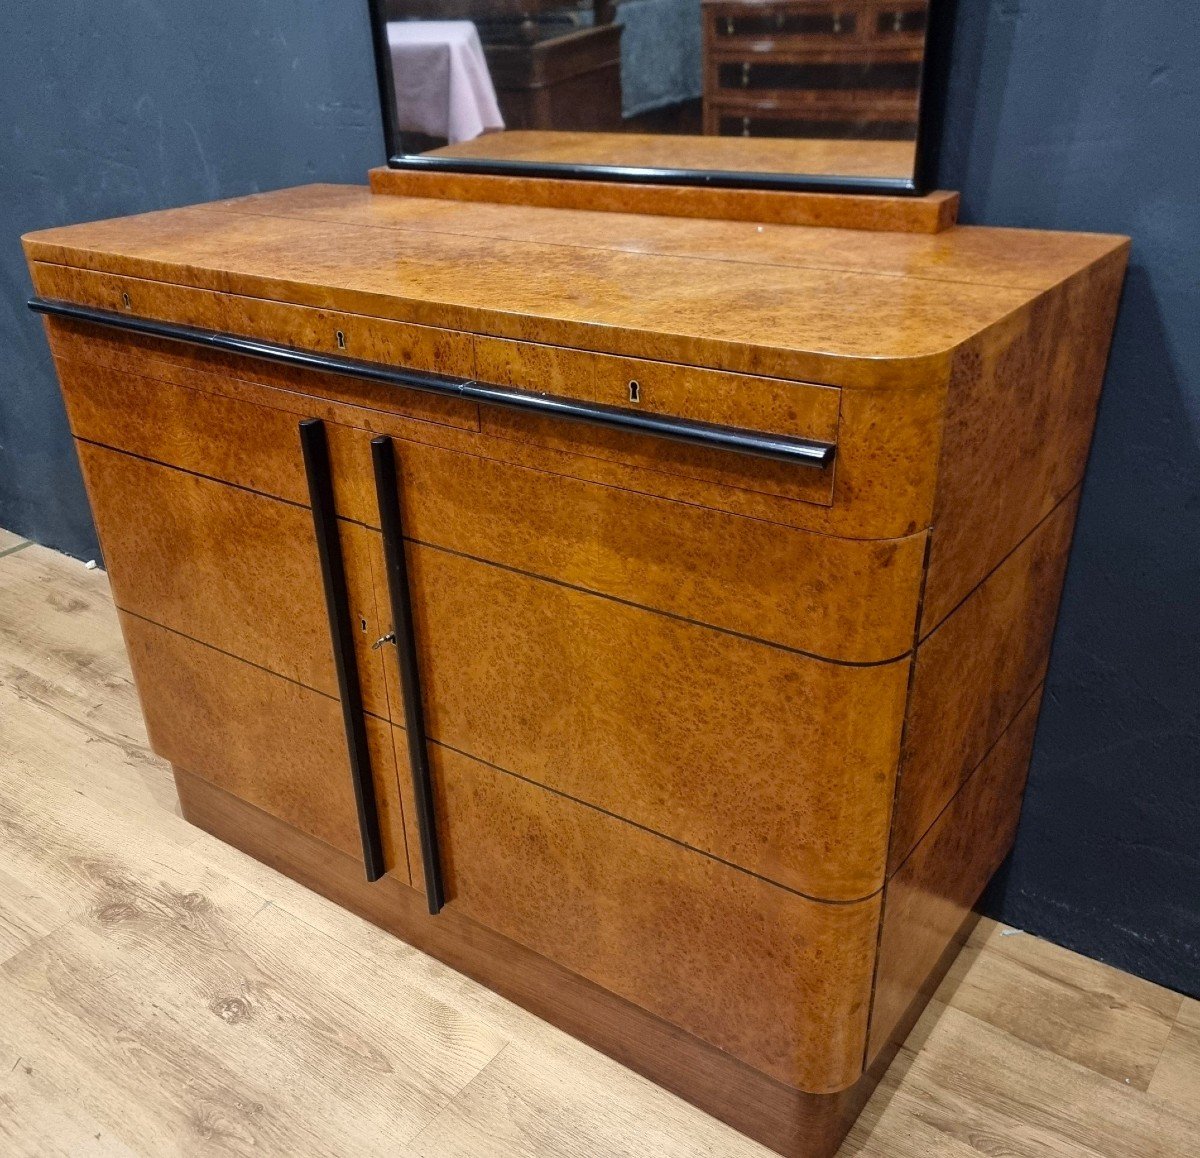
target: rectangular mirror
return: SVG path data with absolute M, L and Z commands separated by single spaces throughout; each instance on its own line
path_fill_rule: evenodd
M 941 113 L 937 63 L 946 50 L 954 0 L 370 0 L 390 166 L 399 168 L 748 188 L 917 194 L 925 192 Z

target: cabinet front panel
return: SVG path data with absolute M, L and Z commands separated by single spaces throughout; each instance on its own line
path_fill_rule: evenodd
M 825 657 L 854 662 L 882 662 L 906 654 L 912 644 L 925 541 L 925 534 L 874 542 L 845 540 L 478 457 L 396 440 L 406 531 L 411 538 L 664 612 Z M 350 515 L 378 526 L 378 512 L 367 508 Z
M 926 534 L 875 542 L 843 539 L 416 442 L 397 440 L 409 534 L 424 541 L 820 656 L 853 662 L 880 662 L 903 655 L 912 645 Z M 304 505 L 308 497 L 295 427 L 315 408 L 304 397 L 258 387 L 255 396 L 275 405 L 213 391 L 248 389 L 232 378 L 191 374 L 187 380 L 205 385 L 196 389 L 90 362 L 59 359 L 59 368 L 73 430 L 78 437 Z M 377 412 L 340 406 L 336 422 L 327 420 L 336 501 L 342 515 L 369 525 L 379 525 L 369 455 L 370 432 L 346 423 L 378 421 Z M 135 363 L 148 373 L 163 366 L 143 359 Z
M 161 757 L 360 860 L 362 852 L 340 703 L 335 699 L 283 679 L 136 616 L 122 612 L 121 622 L 153 750 Z M 389 726 L 367 716 L 367 730 L 386 866 L 407 883 L 409 878 L 400 791 Z
M 40 295 L 191 327 L 261 339 L 277 345 L 290 346 L 352 359 L 402 366 L 452 376 L 470 377 L 473 373 L 473 349 L 467 334 L 329 310 L 39 263 L 34 273 Z M 418 419 L 478 430 L 478 407 L 472 402 L 409 391 L 393 392 L 392 406 Z
M 408 553 L 429 736 L 443 744 L 589 803 L 811 896 L 844 901 L 864 897 L 882 886 L 909 663 L 862 667 L 832 664 L 427 547 L 409 545 Z M 394 719 L 401 720 L 394 649 L 387 648 Z
M 78 448 L 117 606 L 326 694 L 338 695 L 324 594 L 310 509 L 270 498 L 81 441 Z M 342 544 L 364 701 L 368 711 L 388 715 L 381 655 L 369 648 L 380 633 L 365 529 L 342 522 Z M 298 439 L 291 444 L 300 458 Z
M 436 745 L 431 749 L 450 906 L 796 1088 L 822 1093 L 847 1087 L 861 1072 L 879 908 L 878 897 L 850 905 L 813 902 L 618 820 Z
M 480 338 L 476 340 L 477 376 L 484 381 L 531 391 L 596 402 L 633 410 L 837 443 L 840 391 L 829 387 L 728 373 L 638 359 L 620 358 L 565 348 Z M 486 407 L 481 410 L 481 427 L 489 433 L 712 482 L 827 505 L 832 499 L 834 468 L 817 470 L 584 425 Z

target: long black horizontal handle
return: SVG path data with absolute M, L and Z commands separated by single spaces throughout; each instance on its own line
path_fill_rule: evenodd
M 836 454 L 835 444 L 650 413 L 433 374 L 399 369 L 383 364 L 306 351 L 257 339 L 159 321 L 60 301 L 34 298 L 27 303 L 37 313 L 118 328 L 153 337 L 184 342 L 216 350 L 478 402 L 534 413 L 590 423 L 595 425 L 814 468 L 830 467 Z
M 310 418 L 299 424 L 300 437 L 327 609 L 346 740 L 367 880 L 378 881 L 386 870 L 358 670 L 356 662 L 346 578 L 337 525 L 327 440 L 323 422 Z
M 425 727 L 420 673 L 404 540 L 398 476 L 392 439 L 380 436 L 372 440 L 371 447 L 385 558 L 387 581 L 404 703 L 406 735 L 429 912 L 436 915 L 446 902 L 439 852 L 433 789 Z

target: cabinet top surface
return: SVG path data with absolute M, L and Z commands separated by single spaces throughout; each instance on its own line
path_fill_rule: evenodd
M 365 187 L 316 185 L 196 206 L 32 233 L 24 239 L 30 260 L 463 330 L 619 353 L 624 335 L 656 336 L 664 360 L 705 364 L 720 358 L 722 346 L 755 347 L 776 352 L 776 362 L 802 378 L 845 361 L 861 373 L 876 362 L 927 362 L 930 375 L 945 371 L 952 351 L 1062 281 L 1129 244 L 1116 236 L 958 226 L 936 235 L 870 232 L 374 195 Z

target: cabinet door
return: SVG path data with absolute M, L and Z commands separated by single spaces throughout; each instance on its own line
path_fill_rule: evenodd
M 121 613 L 122 626 L 153 749 L 163 758 L 359 860 L 363 852 L 340 704 L 336 700 L 134 615 Z M 407 883 L 409 879 L 400 790 L 388 725 L 369 715 L 366 720 L 372 779 L 382 842 L 384 868 Z
M 370 880 L 396 867 L 409 879 L 392 745 L 385 723 L 389 711 L 381 655 L 370 646 L 379 636 L 366 529 L 335 518 L 322 430 L 318 423 L 305 442 L 295 429 L 292 454 L 310 454 L 314 432 L 324 455 L 321 479 L 313 482 L 314 509 L 83 441 L 79 450 L 117 605 L 122 612 L 134 670 L 155 751 L 167 759 L 362 859 Z
M 846 902 L 873 895 L 883 882 L 909 665 L 907 658 L 876 665 L 843 665 L 517 569 L 407 539 L 405 557 L 427 736 L 435 742 L 815 899 Z M 655 552 L 668 552 L 667 510 L 655 510 L 643 525 L 645 567 L 662 569 Z M 426 502 L 422 487 L 409 483 L 398 497 L 405 517 Z M 394 721 L 402 722 L 396 664 L 388 663 Z M 376 597 L 386 616 L 388 591 Z
M 117 606 L 331 697 L 338 691 L 321 570 L 309 508 L 81 441 L 78 447 Z M 381 656 L 370 647 L 380 634 L 369 560 L 365 554 L 367 531 L 342 521 L 339 528 L 364 706 L 372 713 L 386 717 L 387 705 Z M 300 459 L 298 436 L 292 451 Z

